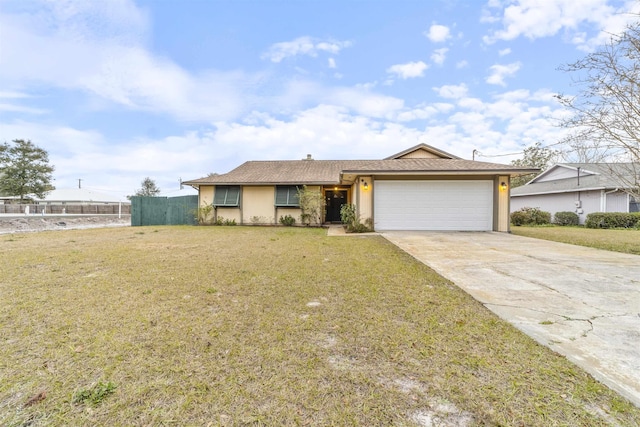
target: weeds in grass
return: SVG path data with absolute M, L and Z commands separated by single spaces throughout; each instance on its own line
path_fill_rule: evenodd
M 95 406 L 101 403 L 105 398 L 114 393 L 117 387 L 113 382 L 104 382 L 100 381 L 92 387 L 88 389 L 83 389 L 76 392 L 73 397 L 72 402 L 78 404 L 88 403 Z

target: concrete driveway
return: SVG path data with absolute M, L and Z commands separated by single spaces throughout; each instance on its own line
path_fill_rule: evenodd
M 540 343 L 565 356 L 600 381 L 627 398 L 640 407 L 640 256 L 623 254 L 495 232 L 446 232 L 394 231 L 381 233 L 387 239 L 459 286 L 504 320 L 508 321 Z

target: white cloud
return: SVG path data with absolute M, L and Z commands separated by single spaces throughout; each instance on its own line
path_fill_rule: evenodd
M 456 67 L 457 69 L 461 69 L 465 68 L 469 65 L 468 61 L 464 60 L 463 60 L 456 62 Z
M 51 164 L 55 166 L 54 176 L 55 180 L 54 185 L 59 188 L 69 188 L 77 185 L 77 179 L 83 179 L 83 187 L 92 188 L 108 188 L 116 195 L 122 198 L 134 192 L 144 177 L 148 176 L 155 180 L 163 191 L 178 187 L 178 178 L 191 179 L 198 177 L 196 171 L 203 171 L 202 176 L 206 175 L 214 164 L 218 155 L 214 147 L 213 132 L 187 132 L 182 135 L 172 136 L 155 140 L 144 138 L 139 138 L 118 144 L 94 130 L 84 130 L 66 126 L 50 125 L 39 122 L 16 121 L 9 123 L 0 123 L 1 136 L 16 135 L 10 139 L 21 138 L 30 139 L 38 146 L 48 151 Z
M 387 69 L 387 73 L 394 74 L 398 77 L 404 79 L 420 77 L 424 76 L 424 72 L 430 67 L 422 61 L 418 61 L 416 62 L 411 62 L 404 64 L 397 64 L 392 66 Z
M 0 112 L 4 111 L 5 112 L 13 112 L 31 114 L 43 114 L 47 112 L 47 111 L 43 109 L 27 107 L 13 104 L 4 103 L 0 103 Z
M 550 1 L 528 0 L 515 0 L 508 2 L 490 2 L 487 8 L 498 9 L 494 15 L 489 9 L 485 9 L 482 21 L 487 23 L 502 22 L 502 28 L 491 32 L 482 39 L 486 44 L 491 44 L 499 40 L 512 40 L 521 36 L 534 39 L 556 35 L 561 31 L 565 31 L 569 33 L 568 41 L 576 45 L 583 50 L 588 50 L 606 41 L 610 35 L 622 32 L 626 25 L 634 20 L 633 13 L 640 11 L 640 2 L 627 2 L 619 8 L 613 6 L 606 0 L 556 0 Z M 581 28 L 586 26 L 591 29 L 594 35 L 589 39 Z
M 450 29 L 446 26 L 442 25 L 434 24 L 429 28 L 429 30 L 424 32 L 425 37 L 426 37 L 432 42 L 436 43 L 440 43 L 445 41 L 451 37 L 450 33 Z
M 197 74 L 191 73 L 170 60 L 150 53 L 145 47 L 145 40 L 148 29 L 146 14 L 127 0 L 116 0 L 107 2 L 85 2 L 79 1 L 35 3 L 30 13 L 0 15 L 0 26 L 5 34 L 11 34 L 11 43 L 3 44 L 2 61 L 14 65 L 0 68 L 0 78 L 7 87 L 28 87 L 34 84 L 75 91 L 82 91 L 98 98 L 133 109 L 168 114 L 182 120 L 217 120 L 235 118 L 252 100 L 247 91 L 262 76 L 212 70 L 206 70 Z
M 328 61 L 328 67 L 332 69 L 333 69 L 337 68 L 335 59 L 333 58 L 329 58 Z
M 518 62 L 505 65 L 497 64 L 490 67 L 490 73 L 485 81 L 489 84 L 497 85 L 506 86 L 505 78 L 509 77 L 513 77 L 517 71 L 521 68 L 521 63 Z
M 510 48 L 506 48 L 498 51 L 499 56 L 503 56 L 507 55 L 511 53 L 511 49 Z
M 301 55 L 316 57 L 319 52 L 326 52 L 332 54 L 337 54 L 343 49 L 351 46 L 351 42 L 347 41 L 336 41 L 332 40 L 326 41 L 321 40 L 307 36 L 303 36 L 290 41 L 276 43 L 270 46 L 268 50 L 262 55 L 262 59 L 267 59 L 273 62 L 278 63 L 284 59 L 290 57 Z
M 440 114 L 446 114 L 455 108 L 454 105 L 445 103 L 435 103 L 416 107 L 407 111 L 404 111 L 397 115 L 396 120 L 400 122 L 408 122 L 418 120 L 423 120 L 431 118 Z
M 382 122 L 351 114 L 345 108 L 333 105 L 322 105 L 299 112 L 288 120 L 281 120 L 270 116 L 262 117 L 262 122 L 249 125 L 225 122 L 216 124 L 215 145 L 224 153 L 237 151 L 238 146 L 252 146 L 251 159 L 301 159 L 309 152 L 317 159 L 335 159 L 334 152 L 343 151 L 348 145 L 350 154 L 364 158 L 380 158 L 416 144 L 420 131 L 390 122 Z
M 446 55 L 449 50 L 448 48 L 439 48 L 441 49 L 437 49 L 432 53 L 431 58 L 433 62 L 439 65 L 442 65 L 446 59 Z
M 459 85 L 446 85 L 439 87 L 433 88 L 439 96 L 444 98 L 451 99 L 457 99 L 462 98 L 466 96 L 468 92 L 468 88 L 466 84 L 463 83 Z

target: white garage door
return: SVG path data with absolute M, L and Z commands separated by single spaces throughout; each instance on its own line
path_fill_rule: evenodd
M 493 182 L 488 180 L 463 180 L 461 181 L 375 181 L 374 186 L 374 225 L 376 230 L 447 230 L 470 231 L 490 231 L 493 227 Z

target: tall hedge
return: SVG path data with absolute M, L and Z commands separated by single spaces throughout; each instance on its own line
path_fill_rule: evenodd
M 640 212 L 629 213 L 613 212 L 606 213 L 598 212 L 587 214 L 585 225 L 588 228 L 640 228 Z

